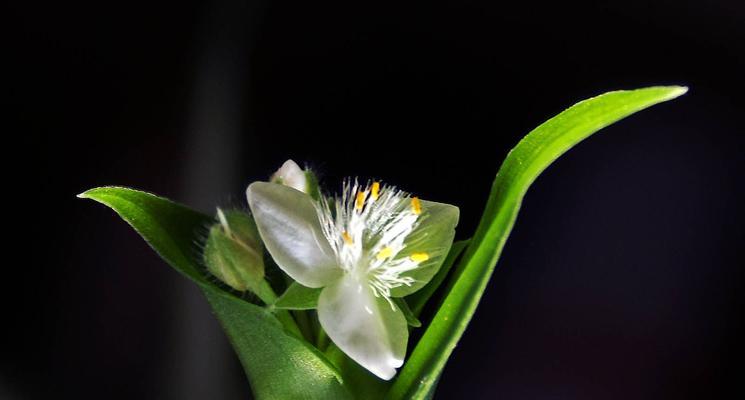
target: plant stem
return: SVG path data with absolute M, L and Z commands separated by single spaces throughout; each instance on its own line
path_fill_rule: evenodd
M 309 343 L 313 343 L 315 339 L 314 331 L 311 325 L 310 321 L 306 312 L 301 310 L 293 311 L 292 314 L 295 318 L 300 329 L 302 331 L 305 338 Z
M 326 333 L 320 324 L 316 310 L 310 310 L 308 312 L 311 328 L 315 333 L 315 346 L 321 351 L 325 351 L 329 344 L 329 339 Z
M 322 328 L 318 330 L 318 334 L 316 340 L 316 346 L 319 350 L 324 351 L 328 346 L 329 342 L 328 337 L 324 330 Z
M 255 293 L 267 306 L 269 310 L 273 312 L 286 329 L 302 339 L 304 336 L 291 314 L 286 310 L 274 310 L 273 305 L 277 299 L 277 295 L 267 281 L 264 278 L 256 289 Z

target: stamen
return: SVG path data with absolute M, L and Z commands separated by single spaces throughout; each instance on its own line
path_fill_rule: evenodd
M 416 280 L 407 274 L 432 257 L 425 252 L 411 253 L 405 257 L 397 257 L 398 251 L 406 247 L 405 242 L 410 235 L 422 221 L 420 215 L 423 211 L 422 202 L 416 197 L 412 197 L 407 193 L 374 181 L 365 186 L 360 186 L 357 181 L 346 180 L 344 184 L 342 194 L 335 198 L 322 197 L 318 203 L 317 210 L 324 236 L 328 239 L 340 266 L 347 272 L 364 272 L 368 280 L 367 285 L 376 297 L 385 298 L 394 307 L 391 298 L 391 290 L 403 286 L 412 286 Z
M 420 253 L 414 253 L 410 255 L 410 259 L 415 262 L 420 263 L 428 260 L 429 259 L 429 255 L 428 254 L 423 252 L 418 252 Z
M 347 231 L 342 231 L 341 235 L 346 245 L 352 245 L 353 243 L 353 241 L 351 237 Z
M 391 256 L 394 250 L 390 247 L 386 247 L 381 250 L 380 250 L 376 256 L 377 259 L 382 261 Z
M 422 210 L 421 207 L 421 203 L 418 197 L 412 197 L 411 200 L 411 204 L 413 213 L 417 215 L 420 215 Z
M 366 196 L 366 192 L 362 191 L 358 191 L 356 198 L 355 205 L 356 210 L 360 211 L 363 209 L 365 201 Z
M 373 200 L 377 200 L 379 196 L 380 184 L 379 182 L 374 182 L 372 183 L 371 192 L 371 196 Z

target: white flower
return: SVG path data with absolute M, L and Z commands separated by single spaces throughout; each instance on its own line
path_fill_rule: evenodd
M 293 160 L 289 159 L 271 176 L 270 181 L 288 186 L 305 193 L 309 192 L 308 182 L 306 172 L 299 167 Z
M 308 195 L 288 187 L 271 183 L 257 182 L 248 186 L 247 195 L 249 204 L 266 247 L 278 265 L 291 277 L 302 285 L 313 288 L 323 287 L 318 304 L 319 322 L 333 342 L 352 359 L 382 379 L 391 379 L 404 360 L 408 338 L 408 328 L 404 315 L 391 299 L 408 295 L 422 288 L 438 270 L 451 245 L 459 215 L 458 207 L 420 200 L 394 188 L 374 182 L 363 187 L 355 182 L 346 182 L 341 197 L 315 201 Z

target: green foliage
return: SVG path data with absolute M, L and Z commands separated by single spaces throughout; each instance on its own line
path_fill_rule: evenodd
M 80 195 L 110 207 L 135 229 L 157 253 L 175 269 L 200 286 L 231 341 L 242 363 L 256 399 L 306 398 L 311 399 L 373 399 L 385 397 L 392 400 L 431 399 L 446 362 L 465 330 L 474 313 L 516 219 L 522 200 L 531 184 L 559 156 L 598 130 L 638 111 L 682 95 L 687 89 L 680 87 L 653 87 L 638 90 L 612 92 L 578 103 L 531 131 L 508 155 L 496 176 L 479 226 L 471 240 L 454 243 L 442 266 L 426 286 L 404 298 L 395 299 L 410 326 L 421 326 L 417 317 L 428 302 L 438 306 L 432 320 L 423 326 L 424 332 L 393 382 L 381 381 L 352 361 L 334 345 L 330 345 L 324 354 L 304 340 L 288 309 L 294 311 L 309 341 L 317 324 L 314 313 L 302 311 L 315 309 L 321 289 L 310 289 L 293 282 L 278 299 L 269 285 L 255 270 L 244 276 L 236 271 L 236 259 L 207 259 L 216 264 L 212 272 L 232 271 L 221 279 L 234 288 L 241 285 L 256 292 L 267 306 L 252 304 L 240 298 L 210 277 L 205 266 L 200 263 L 201 256 L 195 239 L 215 230 L 214 219 L 157 196 L 125 188 L 105 187 L 90 190 Z M 240 250 L 240 246 L 233 248 L 224 226 L 209 236 L 205 249 L 228 246 L 231 253 Z M 237 224 L 246 227 L 240 234 L 254 234 L 255 225 Z M 325 334 L 319 330 L 316 342 L 325 344 Z M 432 299 L 434 293 L 443 293 L 440 299 Z
M 78 197 L 95 200 L 113 209 L 141 235 L 151 247 L 175 269 L 185 275 L 200 286 L 229 337 L 246 371 L 254 396 L 258 399 L 312 398 L 325 399 L 348 399 L 352 397 L 343 385 L 338 371 L 321 353 L 294 334 L 287 331 L 276 317 L 265 309 L 242 300 L 223 290 L 205 278 L 205 273 L 196 258 L 199 253 L 194 243 L 195 238 L 212 223 L 213 219 L 165 199 L 146 193 L 124 188 L 104 187 L 87 191 Z
M 595 132 L 623 118 L 652 105 L 675 98 L 685 93 L 686 87 L 652 87 L 638 90 L 610 92 L 578 103 L 531 131 L 508 155 L 498 172 L 492 187 L 487 205 L 478 228 L 465 254 L 458 265 L 452 286 L 439 309 L 399 374 L 388 396 L 389 399 L 425 399 L 432 395 L 446 362 L 466 328 L 474 313 L 517 216 L 523 198 L 529 187 L 543 170 L 566 151 Z

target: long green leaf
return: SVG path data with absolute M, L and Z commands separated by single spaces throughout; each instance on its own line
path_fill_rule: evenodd
M 579 142 L 600 129 L 636 112 L 658 103 L 673 99 L 685 93 L 687 89 L 683 87 L 651 87 L 637 90 L 611 92 L 580 102 L 534 129 L 508 154 L 493 183 L 488 202 L 480 223 L 468 249 L 457 268 L 454 282 L 444 301 L 402 370 L 388 394 L 388 399 L 426 399 L 432 395 L 438 379 L 446 362 L 465 330 L 474 313 L 517 216 L 523 198 L 530 185 L 554 160 Z
M 258 399 L 298 398 L 317 399 L 348 399 L 352 397 L 341 381 L 340 374 L 320 353 L 303 341 L 288 333 L 274 315 L 263 308 L 244 301 L 223 290 L 204 277 L 197 261 L 198 253 L 194 239 L 212 222 L 211 218 L 165 199 L 146 193 L 121 187 L 103 187 L 90 190 L 78 196 L 97 201 L 111 208 L 136 230 L 157 253 L 175 269 L 188 277 L 200 286 L 229 337 L 246 371 L 254 396 Z

